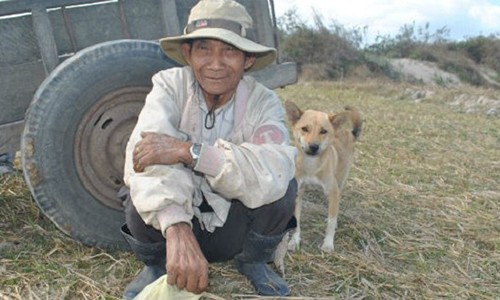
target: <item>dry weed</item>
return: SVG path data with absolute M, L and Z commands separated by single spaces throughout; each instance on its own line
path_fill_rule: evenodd
M 334 111 L 346 105 L 357 106 L 363 113 L 365 121 L 361 139 L 357 147 L 355 161 L 342 199 L 334 254 L 324 254 L 319 249 L 325 227 L 326 203 L 322 195 L 314 188 L 306 197 L 303 221 L 303 244 L 299 251 L 286 254 L 286 278 L 291 286 L 292 296 L 286 299 L 433 299 L 438 298 L 461 299 L 498 299 L 500 292 L 500 118 L 480 113 L 466 114 L 446 104 L 455 96 L 469 91 L 448 90 L 437 87 L 423 101 L 411 101 L 401 96 L 406 88 L 422 89 L 421 86 L 396 85 L 382 81 L 348 82 L 341 83 L 319 82 L 299 84 L 277 91 L 283 99 L 292 99 L 303 107 Z M 140 269 L 141 265 L 130 253 L 108 253 L 78 244 L 59 232 L 40 212 L 32 200 L 17 166 L 17 173 L 0 176 L 0 299 L 118 299 L 124 287 Z M 210 265 L 211 283 L 209 292 L 227 299 L 270 299 L 255 296 L 250 284 L 228 263 Z

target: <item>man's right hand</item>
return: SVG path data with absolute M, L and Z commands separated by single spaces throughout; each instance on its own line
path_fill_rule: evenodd
M 175 285 L 180 289 L 185 289 L 190 292 L 197 294 L 204 292 L 208 286 L 208 263 L 202 252 L 189 224 L 185 223 L 178 223 L 167 228 L 166 233 L 166 251 L 167 255 L 166 260 L 167 262 L 166 267 L 168 284 Z
M 186 142 L 168 135 L 151 132 L 141 132 L 142 139 L 136 144 L 133 153 L 133 164 L 135 172 L 143 172 L 147 166 L 158 164 L 166 165 L 170 165 L 179 163 L 183 163 L 189 165 L 193 161 L 189 149 L 191 145 L 191 142 Z

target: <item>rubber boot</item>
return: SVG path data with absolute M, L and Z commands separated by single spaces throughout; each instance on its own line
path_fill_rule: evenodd
M 271 261 L 275 250 L 282 239 L 285 233 L 274 236 L 265 236 L 257 233 L 251 230 L 247 235 L 243 245 L 243 250 L 235 258 L 236 266 L 237 270 L 248 278 L 256 290 L 260 295 L 273 296 L 287 296 L 290 292 L 288 285 L 283 278 L 273 271 L 267 263 Z
M 140 242 L 132 236 L 127 226 L 128 225 L 123 225 L 121 231 L 123 235 L 138 259 L 143 262 L 144 262 L 145 266 L 141 271 L 126 287 L 123 296 L 123 300 L 130 300 L 135 298 L 143 289 L 145 287 L 166 273 L 165 269 L 166 253 L 165 242 L 149 243 Z

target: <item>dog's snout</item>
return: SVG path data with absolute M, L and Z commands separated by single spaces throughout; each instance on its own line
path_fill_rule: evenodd
M 309 155 L 314 155 L 318 154 L 319 148 L 319 144 L 313 143 L 311 144 L 309 144 L 306 152 Z

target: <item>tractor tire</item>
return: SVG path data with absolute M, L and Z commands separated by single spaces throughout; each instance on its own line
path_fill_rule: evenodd
M 119 40 L 94 45 L 79 52 L 60 64 L 44 81 L 36 92 L 26 115 L 24 130 L 21 139 L 21 159 L 25 180 L 39 208 L 59 229 L 74 239 L 87 245 L 109 250 L 121 250 L 129 248 L 118 229 L 125 222 L 121 202 L 115 194 L 123 185 L 123 170 L 126 144 L 148 93 L 152 86 L 151 78 L 158 71 L 179 65 L 165 56 L 156 42 L 137 40 Z

